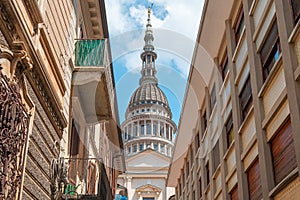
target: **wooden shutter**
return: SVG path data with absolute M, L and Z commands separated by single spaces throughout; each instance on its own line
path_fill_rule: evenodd
M 293 134 L 290 120 L 288 120 L 283 126 L 274 138 L 272 139 L 271 144 L 271 149 L 273 160 L 274 175 L 276 184 L 277 184 L 287 176 L 291 171 L 297 167 L 295 152 L 295 149 L 293 139 Z
M 244 120 L 249 111 L 252 104 L 252 92 L 251 88 L 250 75 L 249 75 L 245 83 L 244 84 L 243 88 L 239 96 L 241 108 L 242 114 L 242 121 Z
M 71 134 L 70 149 L 70 155 L 73 156 L 77 155 L 79 152 L 79 140 L 80 140 L 78 131 L 76 127 L 76 123 L 75 120 L 72 120 Z
M 230 199 L 233 200 L 238 200 L 238 186 L 236 185 L 232 190 L 230 193 Z
M 291 0 L 292 7 L 294 19 L 295 20 L 295 24 L 297 23 L 300 17 L 300 1 L 298 0 Z
M 248 169 L 247 173 L 249 192 L 249 199 L 252 200 L 261 200 L 262 198 L 262 191 L 260 175 L 259 161 L 257 158 L 256 160 L 250 168 Z
M 214 174 L 216 170 L 220 163 L 220 159 L 219 146 L 219 142 L 218 140 L 213 149 L 213 172 Z

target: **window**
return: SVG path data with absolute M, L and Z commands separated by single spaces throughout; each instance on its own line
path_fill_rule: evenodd
M 231 190 L 230 195 L 230 199 L 233 200 L 238 200 L 238 185 L 237 185 Z
M 128 147 L 128 154 L 132 153 L 131 152 L 131 147 Z
M 273 139 L 271 141 L 271 150 L 274 173 L 275 183 L 277 184 L 287 176 L 291 171 L 297 167 L 295 152 L 295 149 L 293 139 L 293 133 L 290 120 L 288 120 L 283 126 Z
M 157 124 L 155 122 L 153 125 L 153 134 L 156 135 L 157 133 Z
M 141 135 L 145 135 L 145 125 L 142 123 L 140 127 L 141 128 L 140 133 L 141 131 Z
M 195 200 L 195 190 L 193 190 L 192 195 L 192 200 Z
M 237 44 L 242 35 L 243 30 L 245 25 L 244 21 L 244 17 L 243 8 L 241 8 L 237 21 L 235 25 L 234 29 L 236 44 Z
M 154 150 L 156 150 L 157 152 L 158 148 L 158 144 L 156 143 L 154 143 Z
M 232 115 L 231 113 L 225 125 L 226 141 L 226 149 L 228 149 L 233 141 L 234 140 L 234 136 L 233 125 Z
M 166 139 L 170 140 L 169 139 L 169 126 L 170 125 L 166 124 Z
M 196 152 L 195 153 L 197 152 L 200 146 L 199 132 L 200 131 L 198 131 L 195 137 L 195 148 Z
M 133 153 L 136 153 L 137 151 L 137 145 L 135 145 L 137 144 L 133 145 Z
M 202 132 L 204 133 L 207 128 L 207 120 L 206 111 L 205 111 L 202 116 L 202 121 L 201 119 L 202 123 L 201 121 L 202 125 Z
M 260 175 L 259 161 L 257 158 L 256 160 L 248 170 L 247 172 L 247 176 L 249 193 L 249 199 L 252 200 L 260 200 L 263 198 L 262 195 L 262 191 Z
M 186 165 L 186 177 L 190 176 L 189 175 L 189 170 L 190 172 L 189 166 L 189 162 L 187 160 Z
M 291 0 L 291 5 L 293 13 L 293 17 L 294 17 L 295 24 L 299 21 L 300 17 L 300 1 L 298 0 Z
M 251 88 L 250 75 L 249 75 L 240 93 L 239 97 L 241 112 L 241 119 L 243 122 L 245 118 L 248 113 L 249 112 L 252 105 L 252 93 Z
M 80 141 L 78 129 L 80 129 L 75 120 L 73 118 L 72 122 L 71 133 L 70 150 L 70 155 L 73 156 L 77 155 L 79 152 L 79 143 Z
M 210 96 L 210 111 L 212 114 L 212 111 L 216 103 L 216 96 L 215 85 L 214 83 Z
M 147 122 L 146 127 L 146 134 L 149 135 L 151 134 L 151 122 L 149 122 L 151 121 Z
M 263 77 L 265 81 L 267 78 L 276 61 L 278 60 L 281 50 L 278 32 L 277 24 L 276 19 L 273 24 L 272 23 L 271 28 L 266 38 L 265 42 L 264 42 L 260 51 L 260 55 L 262 64 Z
M 214 174 L 216 170 L 220 163 L 220 159 L 219 146 L 219 141 L 217 141 L 217 142 L 213 148 L 212 152 L 213 156 L 213 172 Z
M 225 78 L 229 70 L 228 58 L 227 54 L 227 50 L 226 49 L 225 56 L 225 57 L 222 62 L 221 67 L 221 73 L 223 81 L 224 81 Z
M 201 199 L 202 196 L 202 181 L 200 176 L 199 181 L 199 193 Z
M 138 127 L 137 122 L 134 122 L 133 128 L 133 132 L 134 136 L 137 136 L 138 134 L 138 130 L 137 132 Z
M 145 144 L 141 143 L 139 145 L 139 151 L 143 151 L 144 147 L 144 145 Z
M 178 190 L 179 188 L 179 195 L 183 194 L 182 193 L 182 187 L 180 186 L 182 186 L 180 178 L 178 182 L 179 182 Z
M 162 122 L 160 125 L 160 137 L 164 137 L 164 124 Z
M 164 155 L 165 151 L 165 145 L 163 144 L 161 144 L 161 153 L 163 153 Z
M 209 162 L 207 162 L 207 164 L 205 166 L 206 182 L 206 186 L 208 186 L 210 182 L 210 173 L 209 166 Z

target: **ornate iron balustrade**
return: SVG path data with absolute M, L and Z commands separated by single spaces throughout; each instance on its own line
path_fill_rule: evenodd
M 110 185 L 102 159 L 94 158 L 75 158 L 61 158 L 57 160 L 53 160 L 51 172 L 51 186 L 52 198 L 53 200 L 76 199 L 84 199 L 107 200 L 113 200 L 112 191 Z
M 30 116 L 27 112 L 26 108 L 22 103 L 18 84 L 12 81 L 2 73 L 2 68 L 0 65 L 0 199 L 16 199 L 20 190 L 22 180 L 24 164 L 25 150 L 25 146 L 27 139 L 28 135 L 28 131 Z

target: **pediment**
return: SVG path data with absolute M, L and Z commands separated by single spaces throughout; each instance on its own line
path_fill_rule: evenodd
M 147 168 L 152 167 L 159 168 L 168 167 L 170 162 L 170 158 L 167 157 L 156 152 L 152 150 L 147 150 L 131 157 L 126 160 L 126 166 L 129 167 Z
M 137 192 L 143 193 L 146 192 L 155 193 L 159 192 L 157 193 L 161 192 L 161 189 L 159 187 L 149 184 L 145 185 L 143 185 L 137 188 L 136 191 Z

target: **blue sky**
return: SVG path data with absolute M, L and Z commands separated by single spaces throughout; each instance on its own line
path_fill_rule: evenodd
M 119 112 L 120 122 L 124 121 L 125 114 L 128 103 L 132 94 L 139 84 L 141 65 L 140 55 L 144 44 L 143 38 L 147 16 L 147 7 L 153 3 L 151 19 L 154 35 L 154 42 L 155 50 L 158 55 L 156 62 L 157 70 L 157 77 L 159 82 L 159 86 L 165 93 L 168 99 L 173 115 L 173 119 L 178 126 L 182 103 L 186 86 L 186 82 L 199 25 L 203 4 L 203 0 L 158 0 L 149 1 L 143 0 L 137 0 L 133 1 L 123 0 L 105 0 L 108 23 L 109 28 L 115 78 Z

